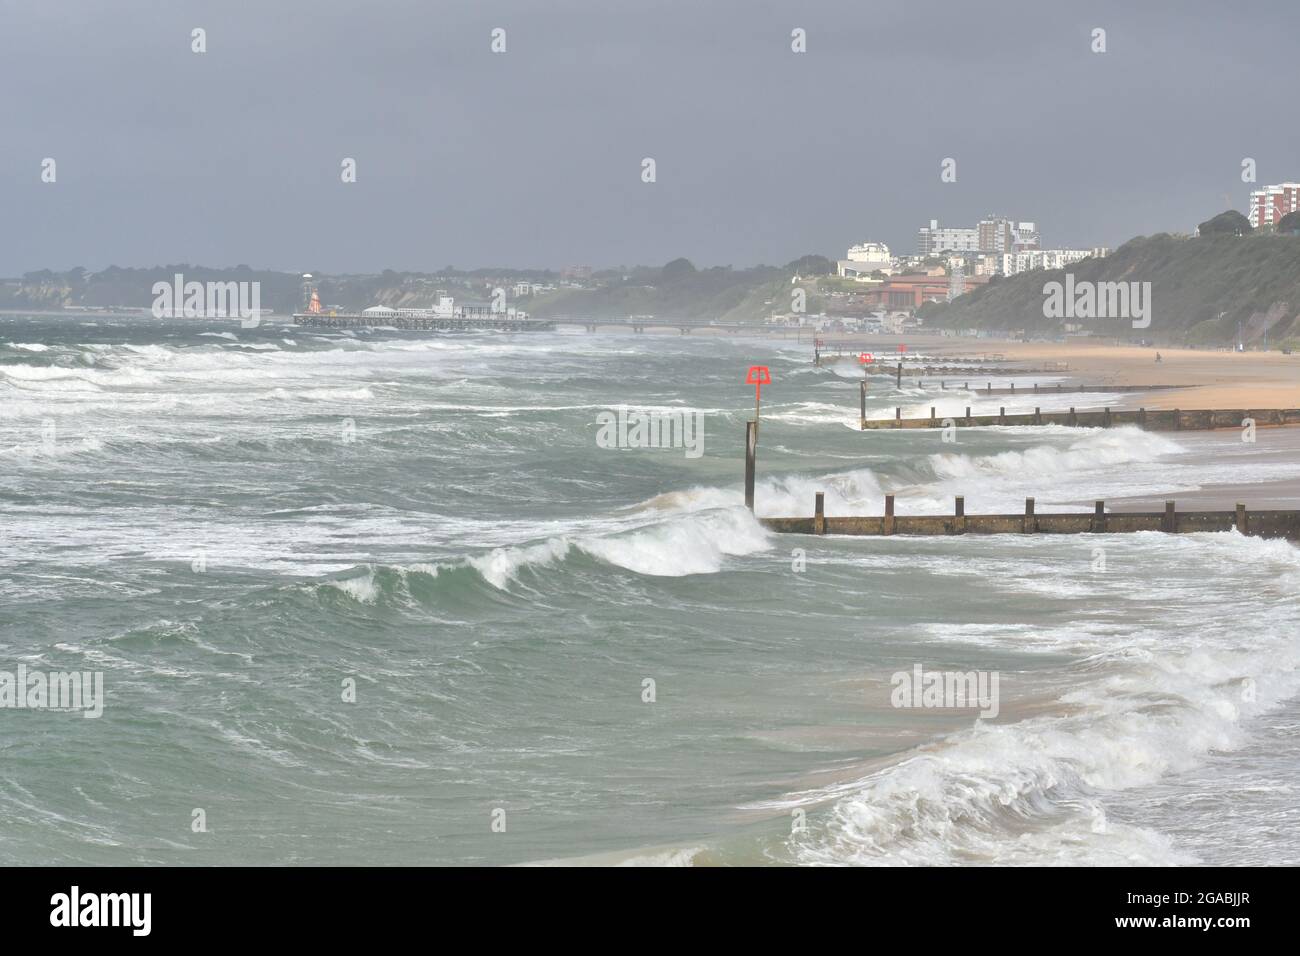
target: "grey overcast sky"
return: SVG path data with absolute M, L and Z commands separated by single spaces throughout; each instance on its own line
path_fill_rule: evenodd
M 682 254 L 701 265 L 781 264 L 808 252 L 837 257 L 853 242 L 878 239 L 909 253 L 923 222 L 967 225 L 992 212 L 1037 222 L 1047 246 L 1116 245 L 1136 234 L 1183 230 L 1229 206 L 1245 210 L 1242 158 L 1257 160 L 1259 183 L 1300 179 L 1300 70 L 1295 53 L 1300 17 L 1297 0 L 930 0 L 114 0 L 0 0 L 0 276 L 36 269 L 189 263 L 350 272 L 515 266 L 659 264 Z M 343 157 L 357 160 L 357 183 L 340 182 Z M 957 182 L 939 181 L 944 157 L 957 159 Z M 641 182 L 642 157 L 657 161 L 657 183 Z M 791 30 L 807 30 L 807 53 L 791 52 Z M 206 29 L 207 53 L 190 52 L 194 27 Z M 1106 29 L 1107 53 L 1091 52 L 1091 30 Z M 494 27 L 506 29 L 506 53 L 489 51 Z M 57 160 L 57 182 L 41 183 L 43 158 Z

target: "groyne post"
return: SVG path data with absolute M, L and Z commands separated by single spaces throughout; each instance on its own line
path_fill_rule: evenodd
M 815 492 L 814 519 L 814 533 L 822 536 L 825 532 L 824 499 L 824 492 Z
M 901 412 L 901 407 L 896 407 L 896 422 L 895 427 L 900 428 L 902 427 Z
M 1176 530 L 1176 520 L 1175 503 L 1172 499 L 1165 502 L 1165 508 L 1162 525 L 1162 530 L 1169 533 L 1174 533 Z
M 964 509 L 964 496 L 957 496 L 955 500 L 955 527 L 956 533 L 964 533 L 967 527 Z
M 1106 518 L 1104 500 L 1096 500 L 1095 507 L 1092 523 L 1091 531 L 1098 533 L 1102 533 L 1106 531 Z
M 1035 515 L 1035 500 L 1032 496 L 1025 499 L 1025 515 L 1023 521 L 1023 533 L 1035 533 L 1037 529 Z
M 897 365 L 896 374 L 896 387 L 901 389 L 901 382 L 902 364 L 900 361 Z
M 745 492 L 745 505 L 752 513 L 754 510 L 754 498 L 756 463 L 757 422 L 746 422 Z
M 1236 507 L 1235 526 L 1237 531 L 1243 535 L 1247 533 L 1247 521 L 1246 506 L 1242 503 L 1237 503 Z
M 865 422 L 866 414 L 867 384 L 865 379 L 860 384 L 860 420 Z
M 883 527 L 884 534 L 889 535 L 894 534 L 895 528 L 894 503 L 895 499 L 893 494 L 885 495 L 885 513 Z

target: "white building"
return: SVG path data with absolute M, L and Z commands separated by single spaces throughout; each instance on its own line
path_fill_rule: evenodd
M 847 253 L 847 260 L 853 262 L 872 265 L 876 269 L 887 272 L 892 268 L 892 257 L 888 246 L 884 243 L 867 242 L 850 247 Z
M 1078 249 L 1036 250 L 1006 254 L 996 257 L 998 273 L 1005 276 L 1014 275 L 1029 271 L 1063 269 L 1086 258 L 1101 258 L 1108 254 L 1109 250 L 1103 246 L 1085 250 Z
M 922 227 L 918 232 L 918 253 L 923 256 L 931 256 L 943 252 L 980 252 L 980 232 L 978 228 L 962 228 L 940 227 L 937 220 L 931 219 L 928 227 Z

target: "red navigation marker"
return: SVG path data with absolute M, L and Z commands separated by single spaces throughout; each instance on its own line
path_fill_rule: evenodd
M 900 343 L 898 347 L 898 353 L 905 353 L 907 350 L 907 345 Z
M 770 384 L 772 380 L 768 366 L 750 366 L 745 380 L 746 384 L 754 384 L 756 391 L 756 409 L 755 422 L 757 425 L 759 414 L 759 405 L 761 397 L 761 387 L 766 384 Z
M 859 355 L 858 359 L 859 363 L 865 365 L 874 362 L 874 357 L 872 353 L 864 352 Z

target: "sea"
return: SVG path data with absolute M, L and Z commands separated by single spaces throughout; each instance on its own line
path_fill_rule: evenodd
M 1300 861 L 1300 553 L 1293 544 L 1230 533 L 853 538 L 771 534 L 743 505 L 744 433 L 757 399 L 748 371 L 763 365 L 755 509 L 760 516 L 810 515 L 818 491 L 829 515 L 880 514 L 890 493 L 900 514 L 949 514 L 960 494 L 969 513 L 1089 510 L 1095 500 L 1300 477 L 1300 461 L 1268 454 L 1269 430 L 1256 440 L 1063 427 L 864 431 L 857 428 L 862 378 L 871 416 L 1031 410 L 1036 399 L 964 395 L 847 363 L 815 367 L 810 339 L 698 334 L 345 332 L 143 316 L 0 316 L 0 672 L 100 674 L 103 714 L 38 705 L 0 687 L 0 864 L 323 865 L 1064 865 L 1294 864 Z M 899 700 L 899 686 L 916 673 L 996 675 L 997 709 Z M 619 413 L 701 423 L 698 447 L 650 447 L 601 428 Z M 1116 397 L 1071 393 L 1037 404 L 1096 408 Z

